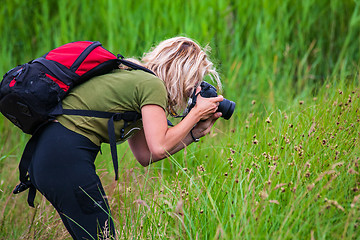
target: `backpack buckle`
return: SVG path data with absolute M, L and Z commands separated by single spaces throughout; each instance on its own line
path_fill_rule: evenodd
M 17 194 L 24 191 L 30 187 L 31 186 L 31 182 L 29 181 L 25 181 L 27 182 L 21 182 L 17 185 L 13 191 L 13 194 Z

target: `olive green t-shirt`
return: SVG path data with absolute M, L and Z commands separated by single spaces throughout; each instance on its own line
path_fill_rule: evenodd
M 153 104 L 160 106 L 165 110 L 167 103 L 167 92 L 164 84 L 162 80 L 153 75 L 140 70 L 121 70 L 119 69 L 107 74 L 95 77 L 88 81 L 74 88 L 62 102 L 63 109 L 82 109 L 121 113 L 127 111 L 135 111 L 141 113 L 141 109 L 144 105 Z M 71 130 L 85 136 L 98 146 L 103 142 L 109 143 L 107 127 L 108 119 L 73 115 L 60 115 L 57 119 L 62 125 Z M 123 120 L 114 122 L 115 130 L 116 140 L 122 142 L 130 137 L 142 128 L 142 121 L 138 120 L 135 124 L 132 124 L 125 128 L 125 135 L 124 139 L 120 139 L 120 131 L 124 124 Z

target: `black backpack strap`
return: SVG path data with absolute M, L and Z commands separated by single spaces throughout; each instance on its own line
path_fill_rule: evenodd
M 73 82 L 73 79 L 77 77 L 75 74 L 70 71 L 67 71 L 67 69 L 59 64 L 53 61 L 50 61 L 44 58 L 39 58 L 32 60 L 31 63 L 38 63 L 45 67 L 46 69 L 59 79 L 63 79 L 61 80 L 65 83 L 69 83 Z
M 121 55 L 119 54 L 117 55 L 118 59 L 118 62 L 127 66 L 128 67 L 129 67 L 135 70 L 142 70 L 151 74 L 152 74 L 156 76 L 156 74 L 150 70 L 144 67 L 129 61 L 123 59 L 125 58 Z
M 107 112 L 103 111 L 89 110 L 69 109 L 62 109 L 62 113 L 60 114 L 71 115 L 75 115 L 91 117 L 102 118 L 111 118 L 115 113 Z
M 30 139 L 26 145 L 19 164 L 20 180 L 20 184 L 17 185 L 13 191 L 14 195 L 24 191 L 29 188 L 29 192 L 27 201 L 28 201 L 29 206 L 34 207 L 34 201 L 36 193 L 36 189 L 32 183 L 31 182 L 28 174 L 27 174 L 30 163 L 31 163 L 33 152 L 35 148 L 37 141 L 37 135 L 33 135 Z
M 126 112 L 124 113 L 119 113 L 115 114 L 109 119 L 108 124 L 108 130 L 109 140 L 111 151 L 112 157 L 115 173 L 115 180 L 118 180 L 118 159 L 116 147 L 116 138 L 115 134 L 114 121 L 117 121 L 124 120 L 124 125 L 122 129 L 120 130 L 121 132 L 120 139 L 124 139 L 125 135 L 124 137 L 125 128 L 128 126 L 129 122 L 134 122 L 142 117 L 141 116 L 140 114 L 136 112 Z
M 115 174 L 115 180 L 118 180 L 118 158 L 116 146 L 116 139 L 115 132 L 114 121 L 124 120 L 124 125 L 121 131 L 121 139 L 123 139 L 125 130 L 129 123 L 133 123 L 140 119 L 141 119 L 141 114 L 134 111 L 130 111 L 122 113 L 115 113 L 99 111 L 89 110 L 66 109 L 63 109 L 63 114 L 70 115 L 76 115 L 92 117 L 103 118 L 109 118 L 108 125 L 108 130 L 109 140 L 112 158 Z

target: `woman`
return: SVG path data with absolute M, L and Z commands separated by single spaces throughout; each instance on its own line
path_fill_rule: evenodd
M 134 155 L 141 165 L 146 166 L 177 152 L 197 139 L 206 135 L 210 130 L 217 118 L 221 116 L 221 112 L 216 112 L 218 104 L 223 100 L 222 96 L 211 98 L 198 97 L 196 105 L 180 123 L 173 127 L 167 127 L 167 113 L 173 113 L 182 109 L 186 106 L 187 99 L 195 89 L 200 92 L 199 84 L 207 74 L 221 86 L 218 75 L 208 58 L 205 50 L 192 40 L 184 37 L 176 37 L 162 42 L 150 52 L 145 55 L 139 63 L 154 72 L 156 76 L 140 70 L 119 69 L 107 74 L 95 77 L 75 88 L 63 101 L 63 109 L 85 109 L 114 112 L 136 111 L 142 114 L 142 119 L 137 121 L 125 128 L 124 137 L 120 137 L 120 130 L 124 125 L 124 121 L 115 122 L 116 136 L 118 141 L 123 142 L 127 140 Z M 94 162 L 102 142 L 109 142 L 107 128 L 107 119 L 69 115 L 62 115 L 42 129 L 37 134 L 38 140 L 29 169 L 30 179 L 33 184 L 51 203 L 55 207 L 71 236 L 75 239 L 88 239 L 101 237 L 105 228 L 110 229 L 110 233 L 114 236 L 114 228 L 105 194 L 100 180 L 96 173 Z

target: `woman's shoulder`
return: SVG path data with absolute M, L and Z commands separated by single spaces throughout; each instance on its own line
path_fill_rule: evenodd
M 146 72 L 142 70 L 129 70 L 131 71 L 125 70 L 127 72 L 123 72 L 121 73 L 128 76 L 125 77 L 128 77 L 133 83 L 139 87 L 149 87 L 157 89 L 165 89 L 165 85 L 163 81 L 161 79 L 154 75 L 150 73 Z
M 152 81 L 164 84 L 163 81 L 156 76 L 150 73 L 146 72 L 142 70 L 131 70 L 115 69 L 117 70 L 113 70 L 108 76 L 111 77 L 120 78 L 126 80 L 126 79 L 130 80 L 134 83 Z

